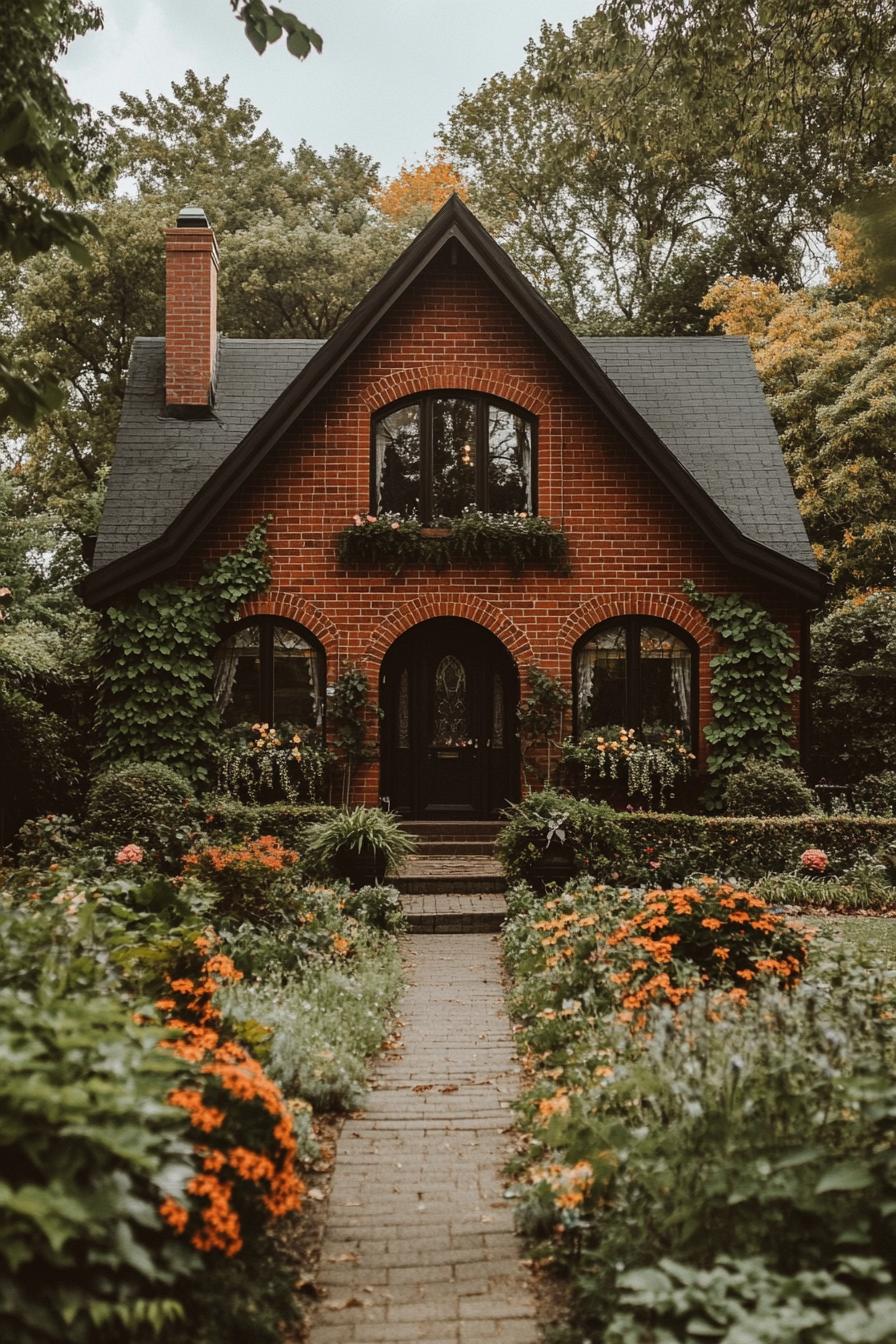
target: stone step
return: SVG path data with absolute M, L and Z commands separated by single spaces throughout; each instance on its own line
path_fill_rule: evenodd
M 411 934 L 498 933 L 507 916 L 505 900 L 501 894 L 477 892 L 466 894 L 433 893 L 403 895 L 402 904 Z
M 494 840 L 505 824 L 498 821 L 470 821 L 429 820 L 425 821 L 405 821 L 401 823 L 403 829 L 421 839 L 442 840 L 446 841 L 457 840 Z
M 400 892 L 410 894 L 439 893 L 500 893 L 506 889 L 506 880 L 496 859 L 485 856 L 453 854 L 445 857 L 411 856 L 391 882 Z
M 494 856 L 494 841 L 490 839 L 473 839 L 469 840 L 419 839 L 416 856 L 450 858 L 457 854 L 465 856 L 474 855 Z

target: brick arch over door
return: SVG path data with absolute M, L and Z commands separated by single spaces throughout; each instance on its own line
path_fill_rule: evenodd
M 455 389 L 491 395 L 517 405 L 534 416 L 542 416 L 549 402 L 544 389 L 503 374 L 497 370 L 452 363 L 440 363 L 415 366 L 398 370 L 368 385 L 360 393 L 361 401 L 372 414 L 398 400 L 421 393 L 443 389 Z
M 339 632 L 331 620 L 316 606 L 297 595 L 281 589 L 271 589 L 259 597 L 251 599 L 242 604 L 238 614 L 238 620 L 254 616 L 273 616 L 294 622 L 302 626 L 322 644 L 327 661 L 327 675 L 330 680 L 336 675 L 339 650 Z
M 532 647 L 525 633 L 500 609 L 479 599 L 463 599 L 433 595 L 418 598 L 393 611 L 381 625 L 363 657 L 364 666 L 372 685 L 376 683 L 383 657 L 395 640 L 412 627 L 434 618 L 451 617 L 465 619 L 485 628 L 497 637 L 513 658 L 518 668 L 534 661 Z

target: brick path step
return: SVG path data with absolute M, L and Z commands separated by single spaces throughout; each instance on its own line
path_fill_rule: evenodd
M 507 1153 L 510 1106 L 520 1082 L 503 999 L 498 946 L 493 936 L 473 934 L 406 939 L 409 983 L 399 1010 L 403 1026 L 401 1046 L 382 1059 L 364 1111 L 349 1117 L 340 1136 L 320 1268 L 321 1301 L 312 1324 L 311 1344 L 536 1344 L 539 1339 L 529 1281 L 519 1259 L 522 1252 L 500 1176 Z
M 402 906 L 408 921 L 409 932 L 415 934 L 493 933 L 500 929 L 507 915 L 505 898 L 495 893 L 455 894 L 435 893 L 403 895 Z
M 490 839 L 475 839 L 469 840 L 420 838 L 416 854 L 420 856 L 439 857 L 452 857 L 456 855 L 481 855 L 494 857 L 494 841 Z
M 497 860 L 489 856 L 452 854 L 439 857 L 413 855 L 408 859 L 392 882 L 400 892 L 408 894 L 446 893 L 502 893 L 506 888 L 506 881 Z

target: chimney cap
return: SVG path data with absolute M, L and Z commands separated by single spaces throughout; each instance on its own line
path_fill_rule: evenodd
M 176 226 L 180 228 L 198 227 L 205 228 L 211 227 L 204 210 L 200 206 L 188 205 L 181 209 L 177 217 Z

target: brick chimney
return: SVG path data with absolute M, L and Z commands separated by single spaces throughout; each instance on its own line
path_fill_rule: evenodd
M 203 209 L 188 205 L 180 211 L 175 227 L 166 229 L 166 303 L 165 396 L 167 409 L 199 413 L 213 402 L 217 343 L 217 282 L 219 254 L 216 238 Z

